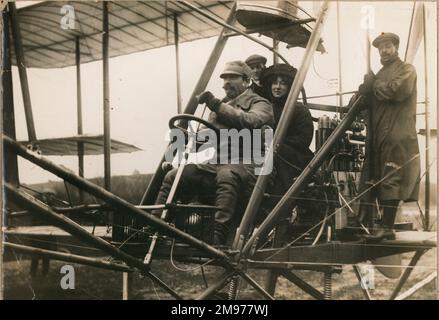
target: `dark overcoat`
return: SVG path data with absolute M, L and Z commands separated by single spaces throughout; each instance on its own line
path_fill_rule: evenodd
M 372 89 L 368 97 L 368 110 L 372 111 L 371 124 L 372 139 L 370 145 L 371 150 L 366 157 L 365 168 L 361 181 L 374 181 L 377 185 L 377 195 L 379 200 L 393 200 L 414 201 L 418 200 L 420 168 L 419 149 L 416 129 L 417 77 L 415 67 L 397 58 L 385 65 L 377 74 Z

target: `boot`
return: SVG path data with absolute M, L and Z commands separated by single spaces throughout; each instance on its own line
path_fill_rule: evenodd
M 380 227 L 375 230 L 373 234 L 369 235 L 364 235 L 365 241 L 374 242 L 379 242 L 385 239 L 390 240 L 394 240 L 396 236 L 393 228 L 394 224 L 399 203 L 399 200 L 390 200 L 386 201 L 382 201 L 382 206 L 384 207 L 383 214 L 382 223 Z

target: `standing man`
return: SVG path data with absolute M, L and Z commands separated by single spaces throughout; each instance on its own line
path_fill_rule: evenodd
M 251 68 L 252 72 L 252 80 L 251 88 L 253 92 L 267 99 L 268 99 L 268 94 L 264 89 L 261 83 L 260 82 L 263 73 L 266 68 L 266 65 L 267 59 L 261 55 L 256 54 L 249 56 L 245 61 L 245 63 Z
M 244 164 L 241 158 L 238 164 L 189 164 L 185 166 L 177 190 L 177 197 L 189 199 L 193 196 L 208 193 L 213 191 L 215 195 L 215 205 L 218 209 L 215 214 L 214 239 L 214 244 L 219 245 L 224 244 L 229 234 L 237 207 L 247 201 L 256 182 L 255 169 L 255 164 Z M 274 121 L 271 104 L 265 99 L 252 92 L 249 88 L 251 76 L 251 70 L 243 61 L 234 61 L 226 64 L 224 71 L 220 75 L 224 82 L 223 86 L 226 96 L 221 100 L 215 97 L 209 90 L 200 94 L 198 100 L 199 104 L 205 104 L 211 110 L 209 121 L 219 129 L 228 129 L 247 130 L 260 129 L 264 126 L 273 126 Z M 166 174 L 155 204 L 165 204 L 178 169 L 173 169 Z
M 363 191 L 374 185 L 372 202 L 377 198 L 383 213 L 380 227 L 371 235 L 366 237 L 371 240 L 394 239 L 395 235 L 393 228 L 397 211 L 400 201 L 414 201 L 418 200 L 420 168 L 419 149 L 417 138 L 416 125 L 417 74 L 413 65 L 401 61 L 398 55 L 399 37 L 393 33 L 382 33 L 372 43 L 379 51 L 381 62 L 383 66 L 375 76 L 372 72 L 365 76 L 364 82 L 359 88 L 360 93 L 367 97 L 367 107 L 371 115 L 371 127 L 367 129 L 372 132 L 373 137 L 370 143 L 371 149 L 366 158 L 361 182 Z

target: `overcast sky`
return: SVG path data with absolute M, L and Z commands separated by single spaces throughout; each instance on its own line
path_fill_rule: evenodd
M 110 59 L 110 77 L 111 137 L 137 146 L 145 150 L 137 153 L 112 156 L 112 175 L 129 174 L 136 170 L 142 173 L 154 172 L 166 146 L 165 135 L 169 118 L 177 113 L 176 95 L 175 48 L 171 46 Z M 365 2 L 340 2 L 342 77 L 342 91 L 356 90 L 366 70 L 365 32 L 361 29 L 362 7 L 369 4 L 375 8 L 375 27 L 371 32 L 371 39 L 383 31 L 398 33 L 401 39 L 400 54 L 403 58 L 406 45 L 413 2 Z M 71 136 L 76 134 L 76 90 L 75 67 L 59 69 L 27 69 L 37 137 L 43 138 Z M 327 22 L 322 35 L 327 54 L 316 53 L 305 82 L 308 96 L 337 92 L 338 73 L 336 19 L 336 3 L 332 1 Z M 100 135 L 103 131 L 102 109 L 102 62 L 82 64 L 83 123 L 84 133 Z M 187 101 L 215 42 L 215 38 L 181 44 L 180 51 L 183 107 Z M 229 40 L 208 87 L 218 98 L 223 95 L 222 84 L 219 74 L 227 60 L 244 60 L 248 55 L 256 53 L 267 56 L 272 64 L 272 55 L 268 50 L 242 37 L 234 37 Z M 428 18 L 427 24 L 429 93 L 432 110 L 430 126 L 436 128 L 436 3 L 431 1 L 427 4 Z M 17 68 L 13 67 L 13 75 L 17 138 L 21 140 L 28 140 Z M 29 183 L 56 180 L 55 176 L 49 174 L 25 161 L 20 159 L 20 178 L 22 182 Z M 85 177 L 103 176 L 103 156 L 86 156 L 85 161 Z M 414 62 L 418 75 L 418 101 L 424 101 L 424 81 L 423 48 L 422 43 Z M 294 66 L 299 67 L 305 49 L 299 48 L 288 50 L 281 44 L 281 51 Z M 77 171 L 77 157 L 50 157 L 53 161 Z M 378 52 L 372 48 L 372 68 L 376 73 L 380 67 Z M 312 102 L 336 104 L 337 98 L 316 99 Z M 418 128 L 424 128 L 423 116 L 418 116 Z M 423 137 L 419 136 L 422 157 L 425 144 Z M 314 9 L 311 2 L 301 2 L 305 8 Z M 431 159 L 436 159 L 435 143 L 431 150 Z M 261 39 L 271 44 L 271 40 L 262 36 Z M 419 104 L 418 112 L 423 112 L 423 105 Z M 313 116 L 320 116 L 320 112 L 312 111 Z

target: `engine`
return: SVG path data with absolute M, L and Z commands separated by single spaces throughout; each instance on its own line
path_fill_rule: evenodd
M 361 121 L 356 121 L 352 123 L 350 130 L 347 130 L 342 138 L 337 143 L 331 151 L 330 155 L 323 167 L 324 169 L 332 171 L 355 172 L 361 171 L 362 165 L 364 160 L 365 142 L 366 137 L 364 133 L 365 127 L 364 123 Z M 318 128 L 316 131 L 316 152 L 320 149 L 337 126 L 341 120 L 337 117 L 332 119 L 325 115 L 318 119 Z

